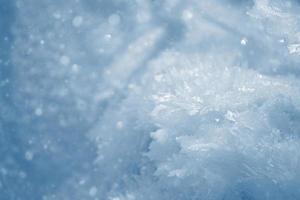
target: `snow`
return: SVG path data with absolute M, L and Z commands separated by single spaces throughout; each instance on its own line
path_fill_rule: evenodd
M 288 46 L 289 53 L 292 54 L 300 54 L 300 44 L 292 44 Z
M 240 45 L 245 45 L 243 46 L 247 45 L 248 41 L 247 38 L 242 38 L 240 43 L 242 44 Z
M 186 20 L 191 20 L 193 17 L 193 13 L 189 10 L 184 10 L 182 16 L 183 19 Z
M 36 108 L 35 113 L 37 116 L 41 116 L 43 114 L 43 110 L 40 108 Z
M 83 21 L 83 20 L 82 16 L 77 16 L 73 19 L 72 23 L 74 27 L 80 27 L 82 25 Z
M 160 129 L 156 131 L 151 133 L 152 134 L 150 134 L 153 139 L 160 143 L 162 143 L 166 142 L 166 141 L 168 138 L 168 134 L 166 130 L 165 130 Z
M 116 125 L 117 127 L 117 129 L 123 129 L 124 124 L 123 123 L 122 121 L 118 121 Z
M 110 25 L 115 26 L 119 24 L 121 20 L 119 15 L 117 14 L 113 14 L 109 16 L 108 21 Z
M 139 200 L 188 200 L 192 199 L 219 200 L 300 200 L 300 151 L 300 31 L 299 0 L 189 0 L 185 1 L 175 0 L 66 0 L 61 2 L 28 0 L 9 1 L 5 0 L 0 4 L 0 117 L 0 199 L 9 200 L 62 200 Z
M 69 65 L 70 61 L 70 58 L 67 56 L 64 55 L 60 57 L 60 62 L 61 64 L 66 66 Z
M 97 189 L 94 185 L 93 187 L 91 187 L 89 191 L 89 195 L 93 197 L 97 194 Z
M 34 156 L 32 152 L 30 151 L 26 151 L 25 156 L 26 160 L 31 161 L 32 160 Z

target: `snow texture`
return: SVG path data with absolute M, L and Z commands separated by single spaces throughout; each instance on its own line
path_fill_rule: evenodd
M 0 0 L 0 193 L 0 200 L 296 200 L 300 199 L 300 9 L 300 1 L 296 0 L 65 0 L 61 1 L 45 0 Z

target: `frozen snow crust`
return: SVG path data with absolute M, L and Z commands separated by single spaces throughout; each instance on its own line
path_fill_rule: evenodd
M 0 158 L 0 199 L 7 200 L 97 200 L 300 200 L 300 2 L 295 0 L 185 0 L 66 0 L 58 2 L 47 0 L 17 0 L 10 4 L 13 19 L 8 27 L 11 33 L 8 63 L 0 62 L 4 69 L 9 68 L 0 85 L 5 89 L 1 95 Z

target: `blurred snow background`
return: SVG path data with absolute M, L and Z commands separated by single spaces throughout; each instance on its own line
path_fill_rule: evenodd
M 295 0 L 76 0 L 52 1 L 48 0 L 0 0 L 0 118 L 0 200 L 7 200 L 175 200 L 300 200 L 300 45 L 300 2 Z

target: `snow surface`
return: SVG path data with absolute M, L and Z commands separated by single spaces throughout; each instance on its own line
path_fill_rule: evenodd
M 300 5 L 299 0 L 65 0 L 61 1 L 45 0 L 0 0 L 0 185 L 0 200 L 7 200 L 295 200 L 300 199 Z

